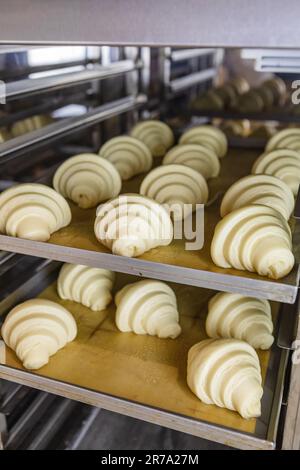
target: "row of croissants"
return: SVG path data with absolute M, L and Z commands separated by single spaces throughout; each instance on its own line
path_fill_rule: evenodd
M 224 132 L 210 125 L 197 126 L 186 131 L 181 137 L 178 145 L 172 147 L 174 139 L 171 129 L 164 123 L 157 121 L 144 121 L 134 126 L 131 136 L 122 136 L 111 139 L 101 147 L 99 154 L 82 154 L 69 158 L 58 167 L 53 179 L 54 189 L 41 184 L 19 184 L 8 189 L 0 194 L 0 233 L 38 241 L 48 241 L 52 233 L 71 223 L 71 211 L 66 198 L 85 210 L 98 205 L 94 226 L 95 235 L 99 242 L 118 255 L 132 257 L 139 256 L 153 248 L 170 244 L 173 239 L 174 221 L 186 217 L 186 205 L 194 211 L 197 204 L 206 204 L 209 194 L 207 180 L 217 176 L 220 170 L 220 159 L 227 154 L 227 142 Z M 294 208 L 294 200 L 300 181 L 300 129 L 291 128 L 279 132 L 270 139 L 264 152 L 253 165 L 252 174 L 233 184 L 226 193 L 221 204 L 221 221 L 217 224 L 211 245 L 211 256 L 216 266 L 246 270 L 276 279 L 282 278 L 290 272 L 294 264 L 294 258 L 292 253 L 291 232 L 288 222 Z M 162 164 L 147 173 L 140 186 L 140 194 L 121 194 L 122 180 L 150 170 L 153 157 L 164 155 Z
M 197 343 L 188 351 L 187 382 L 190 388 L 202 402 L 238 411 L 243 418 L 260 416 L 260 401 L 262 394 L 262 381 L 259 360 L 255 349 L 269 349 L 273 342 L 273 326 L 270 303 L 267 301 L 230 293 L 218 293 L 209 300 L 206 322 L 206 332 L 209 339 Z M 40 298 L 35 298 L 19 304 L 8 313 L 3 324 L 1 332 L 5 344 L 13 350 L 27 369 L 38 369 L 47 364 L 51 356 L 77 337 L 77 326 L 73 316 L 65 307 L 58 303 Z M 114 298 L 116 307 L 115 322 L 119 331 L 175 339 L 181 334 L 180 317 L 175 293 L 171 287 L 163 281 L 145 279 L 127 285 L 117 292 Z M 65 263 L 60 270 L 57 282 L 57 293 L 61 299 L 74 301 L 96 311 L 105 309 L 112 300 L 115 274 L 109 270 Z

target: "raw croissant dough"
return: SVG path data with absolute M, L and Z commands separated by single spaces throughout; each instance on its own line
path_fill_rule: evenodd
M 121 178 L 117 170 L 111 162 L 95 154 L 79 154 L 68 159 L 60 165 L 55 174 L 53 180 L 53 185 L 55 189 L 65 197 L 69 198 L 79 206 L 84 209 L 90 208 L 95 206 L 99 203 L 109 199 L 115 197 L 120 193 L 122 184 Z
M 246 342 L 233 339 L 208 339 L 195 344 L 189 351 L 188 355 L 187 376 L 187 382 L 189 387 L 201 401 L 207 404 L 212 404 L 238 412 L 242 417 L 247 419 L 260 416 L 261 412 L 261 405 L 260 401 L 263 394 L 260 364 L 256 351 Z
M 137 334 L 157 336 L 160 338 L 176 338 L 181 332 L 181 328 L 179 324 L 179 314 L 178 314 L 176 297 L 172 289 L 164 282 L 153 280 L 144 280 L 131 284 L 127 285 L 116 294 L 115 301 L 117 307 L 116 314 L 116 324 L 119 330 L 123 332 L 128 332 L 132 331 Z
M 300 128 L 287 128 L 289 129 L 284 129 L 280 131 L 275 134 L 269 139 L 265 149 L 266 152 L 270 152 L 277 149 L 283 149 L 300 150 Z
M 224 133 L 219 129 L 213 126 L 209 125 L 201 125 L 192 128 L 183 133 L 179 141 L 179 144 L 198 144 L 208 148 L 214 151 L 220 159 L 226 155 L 228 146 L 226 137 Z
M 77 327 L 74 319 L 70 312 L 60 305 L 52 301 L 41 299 L 31 299 L 20 304 L 11 310 L 5 319 L 1 332 L 6 345 L 15 351 L 25 368 L 30 369 L 38 369 L 49 362 L 49 358 L 62 348 L 69 342 L 74 340 L 77 334 Z
M 71 212 L 67 201 L 58 193 L 51 188 L 41 184 L 33 183 L 31 184 L 22 184 L 16 185 L 4 191 L 0 195 L 0 232 L 12 236 L 38 241 L 47 241 L 52 233 L 69 224 L 71 220 Z
M 259 204 L 268 206 L 275 209 L 287 220 L 289 219 L 294 209 L 294 205 L 295 203 L 293 193 L 286 183 L 273 176 L 261 174 L 263 175 L 253 175 L 247 176 L 237 181 L 228 189 L 223 198 L 220 211 L 222 217 L 236 209 L 251 204 Z
M 57 282 L 57 290 L 60 298 L 78 302 L 94 311 L 99 311 L 105 309 L 112 299 L 112 295 L 111 293 L 115 277 L 114 272 L 105 269 L 88 267 L 86 266 L 65 263 L 61 268 Z
M 179 164 L 184 165 L 193 169 L 201 174 L 206 179 L 212 178 L 218 176 L 220 171 L 220 163 L 216 153 L 212 150 L 202 145 L 196 144 L 181 144 L 183 145 L 178 145 L 169 150 L 165 156 L 162 163 L 164 165 L 175 164 Z
M 122 180 L 127 180 L 136 175 L 150 170 L 152 166 L 152 156 L 148 147 L 141 141 L 133 137 L 127 136 L 120 136 L 111 139 L 102 146 L 99 151 L 99 155 L 105 158 L 115 165 L 121 176 Z
M 273 334 L 273 324 L 271 314 L 271 308 L 268 301 L 231 293 L 219 293 L 210 299 L 208 306 L 208 315 L 206 321 L 206 332 L 209 337 L 214 338 L 232 338 L 246 341 L 252 346 L 257 349 L 269 349 L 273 343 L 274 339 Z
M 203 176 L 195 170 L 183 165 L 171 164 L 164 166 L 159 166 L 148 173 L 142 182 L 139 193 L 155 200 L 161 204 L 167 204 L 172 211 L 175 219 L 183 219 L 185 215 L 184 204 L 192 205 L 194 211 L 196 204 L 203 204 L 207 202 L 208 196 L 208 186 Z
M 153 120 L 149 120 L 147 121 L 141 122 L 135 125 L 131 132 L 131 136 L 143 142 L 149 149 L 153 157 L 159 157 L 163 156 L 166 152 L 174 143 L 174 138 L 173 133 L 170 127 L 166 124 L 162 122 Z
M 298 189 L 300 182 L 300 152 L 288 149 L 278 149 L 263 154 L 256 160 L 252 168 L 252 174 L 267 174 L 278 178 L 286 183 L 290 188 L 295 196 L 297 195 Z
M 247 270 L 251 272 L 256 272 L 261 275 L 276 279 L 282 278 L 290 272 L 294 265 L 294 257 L 292 252 L 291 231 L 289 226 L 285 219 L 275 210 L 266 206 L 258 205 L 250 205 L 236 210 L 225 216 L 216 226 L 211 246 L 211 255 L 214 263 L 218 266 L 225 268 L 231 267 L 242 270 Z
M 134 194 L 124 194 L 98 207 L 94 228 L 96 238 L 105 246 L 111 250 L 114 254 L 131 257 L 138 256 L 151 249 L 161 245 L 169 245 L 173 238 L 173 227 L 171 219 L 166 209 L 155 201 L 145 197 Z

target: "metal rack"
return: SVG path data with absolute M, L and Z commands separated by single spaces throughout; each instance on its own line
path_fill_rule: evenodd
M 140 48 L 137 60 L 122 59 L 112 63 L 93 64 L 91 69 L 41 79 L 12 81 L 7 87 L 9 105 L 14 105 L 18 99 L 36 99 L 37 95 L 46 96 L 67 90 L 71 92 L 70 102 L 84 102 L 87 110 L 83 116 L 61 119 L 38 130 L 0 145 L 0 165 L 13 165 L 29 154 L 33 161 L 35 152 L 45 152 L 49 146 L 61 151 L 65 141 L 73 141 L 72 148 L 79 148 L 78 132 L 84 132 L 81 146 L 88 145 L 95 150 L 103 140 L 116 133 L 125 132 L 139 115 L 167 115 L 168 102 L 160 103 L 161 96 L 174 102 L 179 96 L 185 98 L 200 85 L 209 83 L 216 74 L 216 62 L 209 66 L 192 69 L 185 75 L 171 78 L 170 69 L 185 61 L 192 61 L 215 54 L 217 46 L 255 46 L 262 43 L 266 46 L 279 42 L 284 46 L 290 46 L 300 39 L 298 28 L 290 30 L 288 20 L 299 8 L 298 3 L 291 1 L 291 5 L 283 14 L 277 15 L 272 1 L 261 4 L 245 2 L 238 10 L 234 1 L 221 1 L 216 15 L 215 6 L 205 2 L 205 15 L 201 14 L 204 8 L 204 2 L 194 1 L 188 3 L 166 1 L 162 6 L 155 2 L 144 4 L 131 0 L 126 15 L 120 2 L 113 3 L 108 10 L 105 2 L 93 1 L 90 7 L 94 15 L 88 15 L 85 3 L 77 0 L 76 7 L 63 0 L 55 6 L 49 3 L 42 9 L 34 1 L 34 16 L 39 28 L 31 29 L 33 2 L 28 1 L 28 8 L 22 19 L 22 26 L 8 20 L 14 16 L 12 10 L 20 8 L 19 0 L 13 0 L 9 7 L 4 6 L 0 21 L 0 43 L 60 43 L 159 45 L 167 45 L 168 49 L 162 48 L 162 68 L 168 76 L 163 75 L 157 89 L 164 92 L 160 95 L 154 93 L 153 107 L 147 111 L 144 77 L 150 81 Z M 92 388 L 86 383 L 72 383 L 60 377 L 43 375 L 26 371 L 14 364 L 0 365 L 0 377 L 36 388 L 192 434 L 241 448 L 272 449 L 276 447 L 277 430 L 281 412 L 291 345 L 297 334 L 298 306 L 295 302 L 298 290 L 299 270 L 298 265 L 288 278 L 278 282 L 187 267 L 145 259 L 127 259 L 104 252 L 57 244 L 33 242 L 0 235 L 0 249 L 8 252 L 0 254 L 0 276 L 7 280 L 12 280 L 7 289 L 0 292 L 0 315 L 5 313 L 19 301 L 37 294 L 55 279 L 58 264 L 48 260 L 65 261 L 109 268 L 122 273 L 161 279 L 194 286 L 238 292 L 293 304 L 281 306 L 276 343 L 271 351 L 264 388 L 263 415 L 251 433 L 194 418 L 153 404 Z M 72 88 L 89 84 L 93 103 L 84 89 L 81 95 L 72 95 Z M 257 11 L 272 23 L 271 32 L 257 21 Z M 195 46 L 200 44 L 206 48 L 179 50 L 173 49 L 168 46 Z M 117 95 L 106 103 L 104 90 L 113 90 Z M 61 21 L 68 13 L 70 20 L 62 29 Z M 258 34 L 249 36 L 245 31 L 255 27 Z M 139 78 L 128 84 L 133 73 Z M 52 101 L 52 109 L 59 107 L 59 102 Z M 28 258 L 25 254 L 47 259 Z M 153 24 L 157 30 L 153 41 Z M 110 85 L 105 88 L 106 79 Z M 168 23 L 164 19 L 168 14 Z M 227 25 L 224 29 L 224 17 Z
M 7 365 L 0 365 L 0 376 L 6 379 L 75 400 L 141 419 L 200 437 L 207 438 L 236 447 L 247 449 L 274 449 L 276 442 L 276 435 L 281 407 L 285 373 L 289 351 L 281 349 L 275 344 L 271 351 L 264 386 L 265 392 L 262 406 L 263 414 L 257 421 L 252 432 L 240 431 L 234 427 L 217 425 L 185 415 L 181 415 L 169 409 L 159 409 L 147 403 L 143 403 L 90 388 L 87 381 L 85 386 L 85 377 L 81 378 L 78 383 L 71 383 L 52 372 L 45 375 L 24 370 L 14 363 L 10 364 L 9 359 Z M 35 297 L 48 286 L 52 284 L 57 275 L 58 264 L 47 262 L 40 265 L 33 274 L 28 274 L 25 282 L 17 277 L 11 292 L 4 300 L 0 301 L 0 316 L 15 305 L 27 298 Z M 89 374 L 89 365 L 86 363 L 86 378 Z

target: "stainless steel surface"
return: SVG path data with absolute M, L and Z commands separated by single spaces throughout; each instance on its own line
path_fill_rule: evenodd
M 192 73 L 186 76 L 171 80 L 169 85 L 172 93 L 178 93 L 188 88 L 211 79 L 216 75 L 216 68 L 210 68 L 199 72 Z
M 92 109 L 81 116 L 65 119 L 57 123 L 53 123 L 19 137 L 14 138 L 0 145 L 0 163 L 6 163 L 10 160 L 33 149 L 55 142 L 58 140 L 90 127 L 96 124 L 112 117 L 135 109 L 146 102 L 145 95 L 140 95 L 136 97 L 130 96 L 96 107 Z
M 181 431 L 200 437 L 244 449 L 275 449 L 278 421 L 281 405 L 282 395 L 288 354 L 288 350 L 280 350 L 275 344 L 271 351 L 267 374 L 264 385 L 264 394 L 262 404 L 262 416 L 257 421 L 255 434 L 250 434 L 212 424 L 153 407 L 89 389 L 43 376 L 37 375 L 31 372 L 13 368 L 5 365 L 0 365 L 0 374 L 1 378 L 76 400 L 109 410 Z M 55 268 L 48 264 L 31 278 L 31 282 L 11 294 L 5 301 L 0 303 L 0 315 L 9 310 L 12 306 L 26 298 L 36 295 L 48 284 L 52 282 Z
M 187 112 L 190 117 L 194 116 L 212 118 L 217 118 L 239 120 L 246 119 L 256 121 L 262 121 L 266 122 L 271 121 L 275 121 L 285 123 L 300 123 L 300 115 L 294 114 L 291 112 L 291 108 L 284 108 L 277 110 L 272 111 L 252 112 L 248 112 L 248 113 L 230 110 L 210 111 L 201 110 L 193 109 Z
M 35 95 L 59 90 L 70 87 L 79 85 L 97 80 L 101 80 L 110 78 L 130 72 L 137 68 L 136 64 L 130 60 L 125 60 L 113 63 L 105 67 L 96 65 L 92 68 L 70 73 L 66 73 L 58 75 L 52 75 L 42 78 L 18 80 L 18 81 L 6 83 L 6 100 L 9 101 Z
M 260 280 L 236 276 L 210 272 L 198 269 L 194 269 L 143 260 L 136 258 L 129 258 L 116 255 L 61 246 L 48 243 L 38 242 L 0 235 L 0 249 L 39 257 L 58 261 L 82 264 L 89 266 L 107 268 L 115 271 L 143 277 L 153 278 L 212 289 L 241 293 L 241 294 L 289 303 L 294 303 L 297 295 L 300 271 L 298 265 L 294 267 L 293 271 L 284 279 L 275 283 L 266 278 L 258 279 Z
M 0 42 L 8 44 L 81 44 L 140 45 L 150 45 L 200 47 L 264 47 L 293 48 L 300 44 L 300 33 L 297 22 L 300 15 L 300 5 L 298 0 L 287 0 L 284 4 L 279 0 L 252 1 L 244 0 L 220 0 L 216 3 L 205 0 L 190 0 L 186 2 L 179 0 L 165 0 L 161 2 L 154 0 L 143 1 L 135 0 L 117 0 L 110 2 L 103 0 L 91 0 L 87 3 L 83 0 L 61 0 L 57 2 L 37 2 L 33 0 L 12 0 L 1 5 L 0 28 Z

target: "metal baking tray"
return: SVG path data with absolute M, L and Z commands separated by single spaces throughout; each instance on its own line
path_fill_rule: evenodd
M 4 316 L 16 304 L 26 299 L 38 296 L 59 302 L 71 311 L 77 321 L 78 335 L 75 341 L 69 344 L 50 359 L 49 364 L 35 372 L 26 371 L 12 351 L 7 348 L 6 365 L 0 365 L 0 378 L 19 383 L 103 408 L 235 447 L 246 449 L 275 449 L 278 421 L 281 405 L 288 351 L 280 348 L 275 344 L 270 351 L 258 351 L 264 379 L 264 394 L 262 404 L 262 416 L 258 419 L 245 420 L 236 413 L 228 410 L 201 403 L 189 389 L 186 383 L 186 366 L 187 352 L 191 345 L 206 337 L 204 326 L 208 300 L 215 292 L 196 287 L 179 284 L 172 284 L 177 296 L 182 333 L 176 340 L 163 340 L 153 337 L 118 332 L 114 322 L 115 307 L 113 303 L 103 312 L 94 312 L 74 302 L 60 300 L 56 293 L 56 280 L 59 263 L 47 262 L 32 274 L 28 273 L 27 281 L 15 279 L 15 289 L 0 302 L 0 316 Z M 117 275 L 116 290 L 124 284 L 135 281 L 135 277 L 122 274 Z M 273 303 L 274 320 L 277 316 L 278 304 Z
M 296 298 L 299 280 L 299 266 L 297 262 L 289 275 L 282 279 L 276 281 L 249 272 L 232 269 L 223 269 L 214 265 L 210 256 L 210 246 L 214 228 L 219 219 L 219 208 L 222 195 L 233 182 L 241 177 L 250 173 L 252 165 L 260 152 L 252 149 L 231 149 L 226 157 L 221 160 L 221 172 L 219 177 L 209 181 L 211 203 L 205 209 L 205 236 L 203 249 L 196 251 L 186 251 L 184 247 L 185 240 L 174 240 L 171 245 L 154 249 L 137 258 L 127 258 L 111 254 L 107 249 L 96 240 L 93 228 L 95 217 L 95 209 L 83 210 L 71 204 L 73 215 L 72 223 L 67 227 L 53 234 L 48 243 L 31 241 L 7 236 L 0 235 L 0 249 L 55 260 L 108 268 L 120 272 L 202 287 L 235 292 L 287 303 L 293 303 Z M 141 175 L 123 184 L 122 192 L 137 192 L 144 175 Z M 299 260 L 299 249 L 300 223 L 293 220 L 294 238 L 294 253 Z

